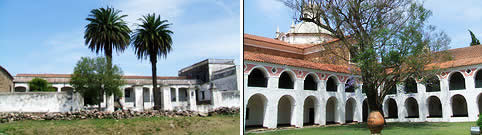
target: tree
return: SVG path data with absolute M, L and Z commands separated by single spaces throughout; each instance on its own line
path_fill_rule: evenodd
M 470 46 L 480 45 L 480 42 L 475 36 L 471 30 L 468 30 L 470 34 L 472 41 L 471 40 Z
M 47 81 L 47 80 L 41 78 L 37 78 L 37 77 L 28 82 L 28 85 L 32 92 L 33 91 L 47 92 L 50 91 L 56 91 L 56 89 L 51 86 Z
M 411 77 L 418 80 L 430 74 L 437 72 L 437 66 L 427 66 L 428 64 L 438 60 L 443 60 L 447 54 L 439 51 L 446 50 L 450 40 L 447 35 L 443 32 L 436 31 L 434 26 L 428 25 L 426 23 L 427 18 L 431 16 L 431 12 L 423 7 L 423 5 L 411 0 L 283 0 L 286 5 L 295 10 L 297 21 L 302 21 L 311 22 L 322 28 L 330 31 L 332 37 L 339 39 L 337 48 L 343 48 L 348 52 L 351 57 L 335 54 L 338 58 L 355 63 L 356 68 L 352 69 L 352 73 L 361 76 L 362 86 L 362 90 L 366 92 L 370 110 L 380 111 L 383 115 L 382 104 L 385 95 L 397 84 Z
M 97 104 L 99 106 L 99 110 L 101 109 L 100 104 L 102 101 L 104 91 L 108 96 L 113 94 L 120 97 L 122 96 L 122 93 L 120 87 L 126 83 L 122 78 L 122 70 L 118 67 L 114 65 L 109 72 L 108 65 L 105 58 L 101 57 L 95 58 L 82 57 L 77 63 L 72 76 L 71 77 L 70 83 L 84 98 L 84 102 L 89 105 L 93 105 Z
M 152 81 L 154 88 L 154 97 L 155 109 L 160 109 L 160 105 L 161 101 L 160 96 L 160 92 L 157 86 L 157 67 L 156 65 L 158 56 L 162 58 L 166 58 L 168 53 L 172 50 L 172 40 L 171 35 L 174 33 L 168 29 L 170 25 L 167 20 L 161 20 L 159 15 L 158 17 L 153 13 L 138 19 L 143 22 L 139 24 L 139 28 L 135 30 L 135 34 L 132 37 L 132 45 L 133 45 L 138 59 L 145 59 L 149 58 L 152 66 Z
M 121 11 L 116 9 L 107 7 L 108 8 L 103 8 L 95 9 L 91 10 L 89 17 L 85 19 L 91 22 L 86 26 L 84 38 L 85 39 L 85 43 L 90 49 L 98 54 L 99 52 L 104 51 L 105 56 L 107 59 L 107 70 L 110 71 L 112 67 L 112 53 L 114 49 L 118 52 L 122 52 L 128 47 L 130 40 L 129 35 L 131 31 L 123 19 L 126 15 L 118 15 Z

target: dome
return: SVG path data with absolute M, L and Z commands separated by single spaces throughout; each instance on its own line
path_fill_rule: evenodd
M 332 34 L 329 31 L 318 26 L 315 23 L 311 22 L 304 22 L 304 21 L 302 22 L 297 24 L 293 27 L 290 29 L 290 33 L 315 33 Z

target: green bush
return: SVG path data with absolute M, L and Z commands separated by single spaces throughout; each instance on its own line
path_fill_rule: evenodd
M 479 117 L 477 121 L 476 122 L 477 126 L 482 127 L 482 119 L 479 114 Z
M 47 81 L 47 80 L 39 78 L 36 78 L 32 79 L 32 80 L 28 82 L 28 85 L 31 91 L 38 91 L 43 92 L 56 91 L 56 89 L 51 86 L 50 85 Z

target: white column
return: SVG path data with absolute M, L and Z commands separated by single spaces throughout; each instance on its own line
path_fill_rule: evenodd
M 143 102 L 143 92 L 142 85 L 134 85 L 135 105 L 135 110 L 138 111 L 143 111 L 144 108 L 142 107 L 144 107 Z
M 190 86 L 188 90 L 189 104 L 189 109 L 193 111 L 197 110 L 196 95 L 195 88 L 192 86 Z
M 122 108 L 120 109 L 124 110 L 126 108 L 125 105 L 125 87 L 122 87 L 121 90 L 122 96 L 118 98 L 120 98 L 119 101 L 120 103 L 118 104 L 121 104 Z
M 292 122 L 295 127 L 303 127 L 303 122 L 304 118 L 303 120 L 304 112 L 304 107 L 303 105 L 304 101 L 302 102 L 298 102 L 291 107 L 294 108 L 292 113 L 293 119 L 292 117 Z
M 272 128 L 276 128 L 277 126 L 277 120 L 278 114 L 277 106 L 278 102 L 274 102 L 272 103 L 268 103 L 267 107 L 266 108 L 263 124 L 263 127 Z M 268 101 L 274 101 L 274 99 L 269 99 L 268 97 Z
M 57 92 L 61 92 L 61 88 L 59 87 L 57 87 Z
M 179 103 L 179 88 L 175 88 L 175 92 L 176 102 Z
M 161 96 L 163 97 L 162 100 L 162 109 L 165 110 L 172 110 L 171 97 L 170 87 L 168 85 L 162 84 L 161 88 L 162 94 Z
M 104 111 L 109 112 L 113 112 L 114 110 L 114 95 L 112 94 L 110 95 L 105 95 L 106 99 L 106 110 Z

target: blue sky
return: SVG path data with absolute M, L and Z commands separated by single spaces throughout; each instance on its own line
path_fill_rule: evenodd
M 177 76 L 178 70 L 208 58 L 234 59 L 239 65 L 240 51 L 240 0 L 84 0 L 80 1 L 50 0 L 41 1 L 33 0 L 1 0 L 0 5 L 0 65 L 7 69 L 12 75 L 23 73 L 72 73 L 73 68 L 80 57 L 87 57 L 103 56 L 103 54 L 96 55 L 85 46 L 83 36 L 84 28 L 88 21 L 84 20 L 92 9 L 109 6 L 122 10 L 122 13 L 129 15 L 126 19 L 131 29 L 135 28 L 135 23 L 139 23 L 138 18 L 148 13 L 160 14 L 162 19 L 166 19 L 173 24 L 171 29 L 174 33 L 173 38 L 173 51 L 167 55 L 167 59 L 159 59 L 157 65 L 158 76 Z M 133 48 L 129 47 L 124 53 L 113 53 L 113 63 L 120 66 L 126 75 L 151 75 L 151 65 L 149 60 L 138 60 L 133 53 Z
M 471 41 L 468 29 L 474 32 L 474 33 L 479 40 L 482 39 L 482 1 L 478 0 L 459 0 L 455 1 L 451 0 L 425 0 L 424 3 L 425 7 L 431 10 L 433 14 L 431 18 L 429 18 L 429 24 L 436 26 L 438 30 L 442 30 L 446 32 L 451 39 L 450 48 L 456 48 L 467 47 Z M 244 0 L 244 33 L 252 34 L 265 37 L 274 38 L 277 26 L 279 26 L 280 32 L 287 32 L 293 20 L 294 15 L 292 10 L 288 8 L 282 3 L 277 0 Z

